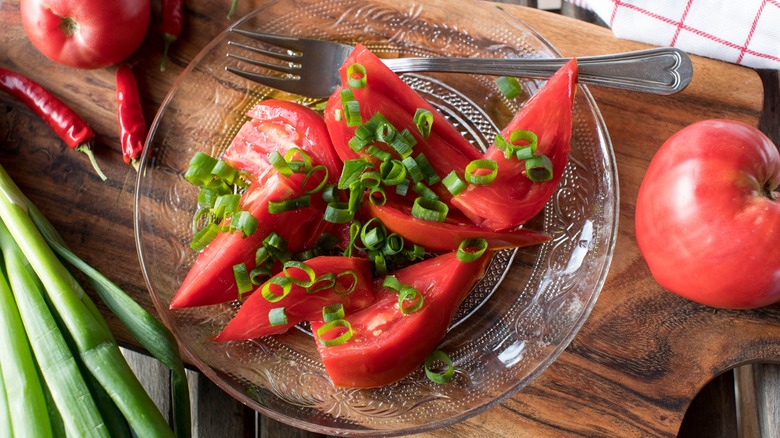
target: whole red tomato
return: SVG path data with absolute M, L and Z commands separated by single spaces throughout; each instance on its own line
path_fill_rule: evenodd
M 101 68 L 121 62 L 132 54 L 141 44 L 146 34 L 150 18 L 150 0 L 22 0 L 20 9 L 23 26 L 31 42 L 46 56 L 56 62 L 72 67 L 88 69 Z
M 655 279 L 666 289 L 699 303 L 720 308 L 755 308 L 780 301 L 780 196 L 776 190 L 780 184 L 780 153 L 770 140 L 755 128 L 739 122 L 726 120 L 707 120 L 692 124 L 669 138 L 654 157 L 641 185 L 637 201 L 635 225 L 639 247 Z

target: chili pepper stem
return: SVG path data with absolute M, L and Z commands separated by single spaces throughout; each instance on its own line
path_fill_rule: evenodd
M 84 143 L 79 145 L 74 149 L 85 154 L 89 159 L 93 167 L 98 175 L 103 181 L 107 181 L 107 176 L 103 173 L 99 166 L 92 150 L 89 143 Z
M 164 45 L 161 63 L 160 66 L 160 71 L 165 71 L 168 57 L 168 53 L 171 45 L 177 40 L 177 36 L 169 33 L 164 33 L 163 35 Z
M 227 17 L 228 19 L 232 18 L 232 16 L 235 12 L 237 8 L 238 2 L 238 0 L 233 0 L 229 11 Z

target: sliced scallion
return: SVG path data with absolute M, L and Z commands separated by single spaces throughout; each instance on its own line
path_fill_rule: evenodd
M 442 182 L 450 193 L 454 196 L 456 196 L 466 189 L 466 184 L 460 177 L 454 169 L 446 176 L 442 180 Z
M 449 382 L 454 375 L 454 368 L 452 360 L 444 351 L 436 349 L 426 359 L 424 363 L 424 369 L 428 378 L 435 383 L 443 384 Z M 436 362 L 440 362 L 445 365 L 444 371 L 440 372 L 434 371 L 433 366 Z
M 430 135 L 434 119 L 432 112 L 426 109 L 422 108 L 418 108 L 415 113 L 413 120 L 418 130 L 423 138 L 428 138 Z
M 261 288 L 260 292 L 265 299 L 270 302 L 277 302 L 281 300 L 289 294 L 292 288 L 292 281 L 287 276 L 275 276 L 268 280 Z M 273 289 L 279 289 L 281 292 L 277 292 Z
M 498 165 L 495 160 L 483 159 L 479 159 L 473 161 L 468 164 L 465 170 L 465 178 L 468 183 L 476 185 L 486 185 L 494 181 L 497 176 L 498 170 Z M 489 173 L 485 173 L 486 170 Z
M 336 303 L 322 308 L 323 321 L 327 323 L 344 318 L 345 314 L 344 307 L 342 303 Z
M 350 210 L 350 205 L 346 202 L 339 202 L 337 201 L 328 203 L 325 210 L 323 218 L 326 221 L 331 223 L 342 224 L 350 222 L 354 216 L 354 212 Z
M 480 258 L 488 248 L 488 242 L 483 238 L 471 238 L 469 239 L 465 239 L 459 244 L 456 255 L 459 261 L 464 262 L 472 262 Z
M 551 160 L 545 155 L 536 155 L 529 159 L 525 160 L 526 175 L 532 182 L 544 182 L 552 180 L 553 176 L 553 166 Z
M 303 262 L 292 260 L 286 262 L 283 266 L 283 272 L 289 279 L 292 283 L 305 288 L 311 287 L 314 283 L 316 279 L 316 274 L 313 268 Z M 306 275 L 307 279 L 299 279 L 291 275 L 293 268 L 302 271 Z
M 399 308 L 403 314 L 411 314 L 420 310 L 424 303 L 424 297 L 417 288 L 407 285 L 403 285 L 399 291 L 398 302 Z M 407 302 L 411 304 L 406 305 Z
M 274 308 L 270 310 L 268 315 L 269 321 L 270 326 L 279 326 L 288 324 L 288 319 L 285 307 L 280 307 L 278 308 Z
M 347 67 L 347 77 L 348 85 L 353 88 L 365 88 L 367 79 L 366 74 L 366 68 L 362 64 L 358 63 L 353 63 Z
M 240 299 L 242 295 L 253 290 L 253 285 L 246 266 L 244 263 L 240 263 L 233 266 L 233 271 L 235 282 L 237 286 Z
M 336 275 L 336 281 L 333 287 L 333 290 L 335 294 L 343 296 L 351 294 L 356 289 L 358 282 L 358 278 L 356 273 L 352 270 L 348 270 L 340 273 Z M 345 286 L 340 279 L 346 278 L 347 283 Z
M 522 87 L 519 82 L 517 78 L 512 76 L 501 76 L 496 79 L 495 83 L 499 89 L 500 92 L 508 99 L 512 99 L 520 95 L 523 91 Z
M 353 335 L 353 331 L 350 323 L 344 319 L 339 319 L 333 321 L 327 322 L 316 330 L 317 337 L 321 344 L 327 347 L 331 347 L 343 344 L 349 340 Z M 324 335 L 332 330 L 338 329 L 339 328 L 344 329 L 343 333 L 336 337 L 331 339 L 325 339 Z
M 448 205 L 440 201 L 429 199 L 421 196 L 416 198 L 413 204 L 412 211 L 413 216 L 423 220 L 438 222 L 445 222 L 449 210 Z
M 272 214 L 276 214 L 305 208 L 310 206 L 311 202 L 311 199 L 309 195 L 305 195 L 299 197 L 287 199 L 282 201 L 268 201 L 268 212 Z

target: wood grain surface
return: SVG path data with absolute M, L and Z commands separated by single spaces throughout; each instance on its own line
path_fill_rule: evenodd
M 667 97 L 591 88 L 611 135 L 619 174 L 620 206 L 619 233 L 610 274 L 591 316 L 565 352 L 531 385 L 497 407 L 461 423 L 420 436 L 445 437 L 558 437 L 567 435 L 598 436 L 675 436 L 691 400 L 710 380 L 740 364 L 777 361 L 780 356 L 780 306 L 748 311 L 716 310 L 687 301 L 663 290 L 655 283 L 637 249 L 633 225 L 636 194 L 650 159 L 666 138 L 689 123 L 706 118 L 732 118 L 757 126 L 762 105 L 762 83 L 755 71 L 694 56 L 695 79 L 684 92 Z M 30 110 L 0 91 L 0 163 L 53 223 L 78 255 L 113 279 L 145 307 L 154 310 L 143 281 L 133 239 L 133 201 L 136 172 L 122 161 L 118 140 L 113 67 L 89 71 L 64 68 L 41 56 L 25 37 L 19 17 L 19 0 L 0 0 L 0 66 L 20 72 L 46 86 L 88 120 L 98 136 L 96 155 L 109 180 L 101 182 L 84 156 L 68 149 Z M 185 9 L 184 32 L 173 48 L 167 70 L 160 72 L 159 2 L 153 2 L 152 21 L 144 45 L 129 59 L 137 76 L 147 120 L 151 121 L 169 89 L 185 66 L 215 36 L 233 21 L 227 18 L 228 1 L 187 0 Z M 638 49 L 646 46 L 614 38 L 607 29 L 541 11 L 504 4 L 501 8 L 529 23 L 568 57 Z M 118 340 L 132 347 L 135 343 L 120 324 L 105 311 Z M 259 0 L 242 0 L 233 18 L 239 18 L 264 2 Z

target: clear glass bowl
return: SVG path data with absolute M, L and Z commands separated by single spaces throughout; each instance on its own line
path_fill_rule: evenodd
M 177 337 L 187 358 L 225 391 L 261 413 L 291 425 L 326 434 L 389 435 L 419 432 L 452 424 L 490 408 L 528 385 L 564 350 L 589 315 L 604 282 L 612 256 L 617 228 L 618 191 L 615 164 L 607 131 L 588 89 L 580 87 L 576 98 L 571 158 L 559 188 L 543 212 L 526 226 L 549 233 L 554 238 L 543 245 L 497 253 L 486 275 L 464 302 L 441 346 L 453 358 L 457 376 L 446 386 L 429 382 L 421 369 L 392 386 L 368 390 L 334 388 L 320 362 L 310 334 L 303 327 L 280 336 L 220 344 L 209 341 L 237 311 L 238 303 L 170 311 L 169 303 L 196 256 L 187 246 L 191 237 L 190 222 L 196 208 L 196 189 L 182 178 L 187 165 L 196 150 L 219 156 L 245 120 L 244 113 L 262 98 L 288 99 L 314 106 L 319 102 L 269 89 L 225 72 L 227 40 L 240 38 L 225 31 L 202 50 L 176 82 L 154 120 L 138 178 L 135 211 L 137 247 L 147 286 L 163 321 Z M 280 0 L 266 5 L 234 25 L 240 28 L 363 43 L 381 56 L 556 57 L 555 49 L 528 26 L 490 4 L 441 0 Z M 479 148 L 485 149 L 496 133 L 544 82 L 536 80 L 523 81 L 525 96 L 508 101 L 497 91 L 492 77 L 456 74 L 407 74 L 403 78 L 442 111 Z

